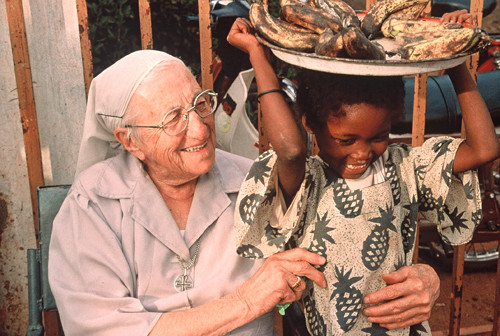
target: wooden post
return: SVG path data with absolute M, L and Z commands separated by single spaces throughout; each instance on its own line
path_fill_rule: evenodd
M 88 14 L 86 0 L 76 0 L 77 11 L 79 27 L 82 58 L 84 78 L 85 90 L 87 97 L 89 91 L 90 85 L 93 78 L 93 68 L 92 57 L 91 44 L 89 36 Z
M 472 0 L 470 6 L 470 13 L 472 16 L 473 25 L 479 27 L 483 26 L 482 25 L 482 21 L 483 17 L 482 16 L 482 12 L 484 4 L 484 0 Z
M 424 143 L 425 129 L 426 102 L 427 82 L 428 74 L 419 74 L 415 75 L 414 82 L 413 116 L 412 123 L 412 146 L 420 146 Z M 420 212 L 417 219 L 417 224 L 415 236 L 415 248 L 413 256 L 413 263 L 418 263 L 418 256 L 419 250 L 418 250 L 420 234 Z
M 60 317 L 59 316 L 58 311 L 54 311 L 52 310 L 50 311 L 44 311 L 43 314 L 44 323 L 45 331 L 45 336 L 64 336 L 64 333 L 62 329 L 62 325 L 60 321 Z
M 366 0 L 366 4 L 365 7 L 367 11 L 373 4 L 377 2 L 377 0 Z
M 414 89 L 413 113 L 412 128 L 412 146 L 420 146 L 424 143 L 425 127 L 426 98 L 427 86 L 427 82 L 428 74 L 420 74 L 415 76 Z
M 494 314 L 492 336 L 500 336 L 500 256 L 497 260 L 497 269 L 496 280 L 497 278 L 496 285 L 495 300 L 493 310 L 494 308 Z M 497 245 L 497 249 L 500 249 L 500 236 L 499 236 Z
M 142 49 L 153 49 L 153 45 L 152 28 L 151 18 L 150 1 L 148 0 L 138 0 L 139 13 L 141 37 L 141 43 Z
M 470 7 L 470 13 L 472 16 L 473 25 L 478 26 L 476 27 L 481 27 L 482 23 L 482 12 L 484 0 L 471 0 Z M 479 60 L 479 54 L 480 53 L 476 52 L 468 59 L 467 63 L 469 70 L 477 83 L 477 71 Z
M 31 198 L 33 217 L 37 244 L 38 246 L 38 231 L 37 187 L 45 184 L 44 183 L 43 171 L 37 120 L 31 73 L 31 68 L 29 58 L 23 9 L 21 0 L 11 0 L 5 2 L 8 20 L 17 88 L 24 142 Z
M 459 336 L 460 334 L 461 307 L 462 303 L 462 295 L 463 279 L 464 267 L 465 245 L 461 245 L 459 246 L 454 246 L 453 251 L 453 270 L 452 277 L 453 285 L 452 283 L 451 302 L 450 309 L 449 332 L 449 336 Z
M 461 310 L 462 298 L 463 275 L 464 269 L 465 245 L 462 245 L 454 247 L 453 266 L 453 274 L 452 279 L 453 283 L 451 297 L 449 335 L 460 335 Z M 472 15 L 473 24 L 480 27 L 482 22 L 482 16 L 483 0 L 471 0 L 470 5 L 470 12 Z M 472 76 L 477 83 L 477 70 L 479 59 L 479 53 L 474 53 L 467 61 L 467 65 Z M 462 130 L 461 135 L 464 139 L 466 133 L 464 124 L 462 122 Z
M 198 0 L 199 14 L 199 22 L 200 44 L 201 72 L 201 85 L 203 89 L 213 89 L 213 77 L 212 54 L 212 36 L 211 32 L 210 11 L 210 7 L 209 0 Z

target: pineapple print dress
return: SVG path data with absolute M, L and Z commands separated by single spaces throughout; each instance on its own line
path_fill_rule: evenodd
M 308 280 L 302 299 L 304 304 L 308 331 L 313 335 L 432 335 L 427 322 L 410 327 L 391 331 L 369 322 L 361 312 L 364 307 L 362 296 L 387 286 L 380 276 L 412 263 L 418 212 L 431 222 L 438 223 L 438 231 L 446 242 L 453 245 L 466 243 L 472 238 L 473 232 L 481 217 L 481 201 L 476 171 L 470 171 L 456 175 L 452 174 L 453 159 L 462 140 L 445 137 L 438 137 L 427 140 L 421 147 L 411 147 L 404 144 L 390 144 L 384 165 L 385 182 L 351 191 L 345 180 L 328 167 L 317 155 L 307 159 L 305 177 L 296 196 L 279 225 L 271 225 L 270 220 L 276 204 L 276 173 L 275 166 L 277 157 L 273 151 L 264 152 L 255 162 L 242 185 L 236 206 L 235 219 L 238 254 L 248 258 L 265 258 L 286 248 L 298 246 L 320 254 L 327 259 L 327 263 L 319 268 L 324 274 L 327 281 L 327 288 L 322 288 Z

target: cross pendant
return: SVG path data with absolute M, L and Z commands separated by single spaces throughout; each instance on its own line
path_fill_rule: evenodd
M 176 292 L 180 292 L 193 288 L 193 282 L 190 276 L 186 274 L 186 272 L 183 274 L 179 275 L 176 279 L 174 283 L 174 288 L 178 291 Z

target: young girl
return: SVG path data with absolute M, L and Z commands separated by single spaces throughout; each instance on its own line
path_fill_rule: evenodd
M 264 258 L 289 247 L 301 247 L 325 257 L 327 261 L 320 269 L 325 275 L 328 287 L 322 288 L 309 281 L 305 286 L 299 278 L 290 277 L 290 290 L 302 292 L 308 330 L 313 335 L 431 335 L 427 321 L 432 306 L 439 293 L 439 279 L 429 265 L 412 264 L 418 212 L 431 222 L 437 223 L 440 234 L 447 243 L 458 245 L 469 241 L 481 217 L 481 200 L 475 168 L 498 157 L 500 150 L 493 124 L 486 106 L 464 64 L 448 72 L 456 91 L 466 129 L 466 140 L 447 137 L 436 137 L 415 148 L 402 144 L 388 145 L 392 119 L 403 112 L 404 87 L 401 77 L 366 77 L 338 75 L 304 70 L 300 78 L 297 103 L 306 130 L 315 136 L 319 149 L 318 156 L 309 157 L 297 121 L 279 90 L 279 83 L 269 62 L 268 51 L 256 40 L 248 20 L 238 18 L 228 36 L 229 43 L 248 53 L 255 72 L 265 129 L 273 149 L 263 154 L 256 160 L 240 190 L 235 215 L 239 255 L 251 258 Z

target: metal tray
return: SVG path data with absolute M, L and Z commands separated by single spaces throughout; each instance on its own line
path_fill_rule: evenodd
M 472 53 L 466 53 L 458 54 L 443 58 L 420 60 L 405 60 L 397 59 L 375 60 L 364 60 L 345 58 L 335 58 L 318 55 L 314 53 L 307 53 L 290 50 L 273 45 L 257 35 L 257 38 L 260 42 L 269 47 L 274 55 L 285 62 L 301 67 L 313 70 L 342 74 L 374 76 L 398 76 L 411 75 L 434 72 L 454 67 L 459 65 L 465 61 Z

